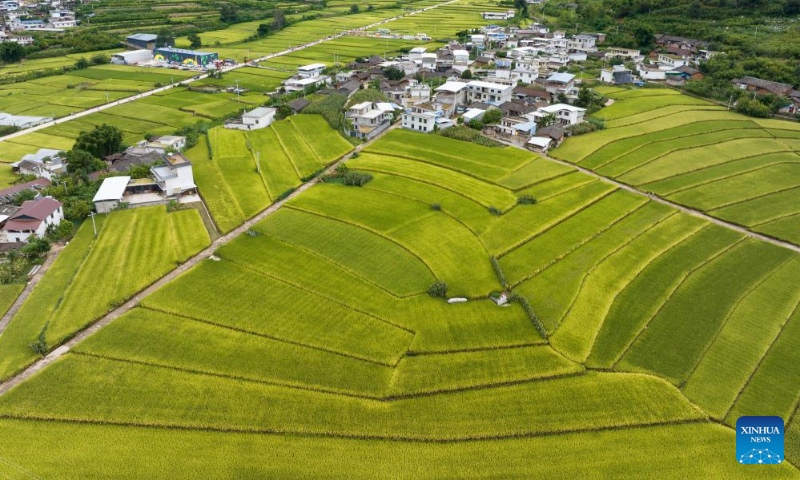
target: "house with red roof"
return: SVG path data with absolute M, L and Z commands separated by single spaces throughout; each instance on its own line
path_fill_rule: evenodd
M 5 242 L 28 242 L 31 236 L 44 237 L 48 228 L 52 225 L 56 226 L 60 224 L 64 217 L 63 210 L 63 205 L 59 202 L 49 197 L 45 197 L 34 200 L 26 201 L 18 211 L 8 218 L 2 230 Z

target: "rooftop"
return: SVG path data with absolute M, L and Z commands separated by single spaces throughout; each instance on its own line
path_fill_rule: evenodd
M 93 202 L 115 200 L 121 200 L 124 194 L 126 188 L 131 178 L 130 176 L 118 176 L 116 177 L 109 177 L 104 180 L 93 199 Z

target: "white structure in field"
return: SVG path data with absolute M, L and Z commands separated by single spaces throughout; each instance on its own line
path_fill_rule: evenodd
M 5 236 L 5 240 L 10 243 L 17 242 L 28 242 L 33 235 L 42 239 L 45 235 L 49 226 L 58 226 L 64 217 L 63 212 L 63 207 L 61 203 L 49 197 L 45 197 L 34 200 L 30 200 L 23 203 L 21 208 L 8 219 L 3 229 Z
M 33 175 L 39 178 L 45 178 L 52 181 L 55 176 L 66 172 L 66 166 L 63 160 L 60 156 L 60 151 L 52 149 L 39 149 L 36 153 L 24 155 L 20 161 L 11 164 L 12 170 L 22 175 Z

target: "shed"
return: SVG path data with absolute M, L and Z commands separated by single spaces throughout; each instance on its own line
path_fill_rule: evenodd
M 126 189 L 131 177 L 129 176 L 119 176 L 117 177 L 109 177 L 104 180 L 93 199 L 97 213 L 106 213 L 118 207 L 123 198 Z

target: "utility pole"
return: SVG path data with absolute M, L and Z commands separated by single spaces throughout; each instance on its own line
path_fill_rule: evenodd
M 93 228 L 94 232 L 94 237 L 96 240 L 97 236 L 97 231 L 96 227 L 95 218 L 94 218 L 96 214 L 94 212 L 90 212 L 89 216 L 91 217 L 92 221 Z
M 64 186 L 65 194 L 68 195 L 67 185 L 66 181 L 61 181 L 63 182 L 59 182 Z

